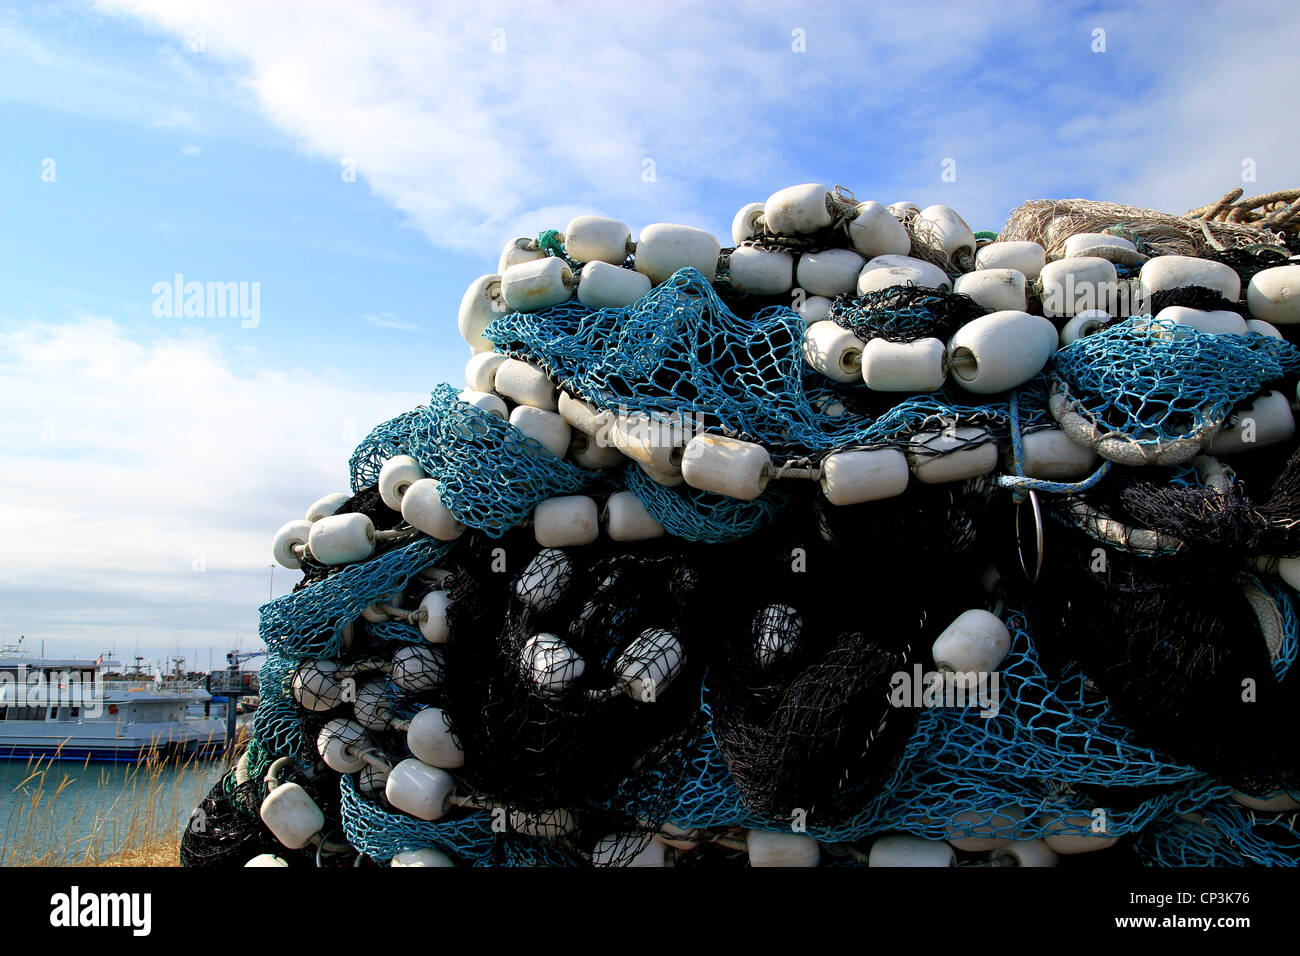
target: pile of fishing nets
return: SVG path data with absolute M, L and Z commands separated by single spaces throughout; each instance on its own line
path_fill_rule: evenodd
M 728 248 L 699 228 L 654 223 L 633 242 L 628 225 L 592 215 L 506 246 L 496 272 L 476 280 L 460 302 L 459 329 L 471 348 L 464 387 L 437 385 L 427 403 L 376 426 L 350 458 L 350 490 L 322 497 L 274 537 L 275 559 L 303 575 L 293 592 L 261 607 L 260 634 L 268 650 L 251 744 L 199 809 L 181 844 L 186 865 L 955 866 L 1294 864 L 1300 859 L 1300 680 L 1293 665 L 1300 646 L 1300 467 L 1295 422 L 1300 364 L 1300 258 L 1295 257 L 1295 195 L 1226 199 L 1184 217 L 1084 200 L 1032 202 L 1014 211 L 1001 235 L 977 234 L 950 207 L 860 202 L 844 189 L 801 184 L 739 211 Z

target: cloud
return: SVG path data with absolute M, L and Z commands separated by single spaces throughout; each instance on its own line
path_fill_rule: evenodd
M 201 147 L 194 144 L 186 144 L 180 148 L 180 154 L 187 156 L 197 156 L 201 154 Z
M 363 322 L 378 328 L 407 332 L 413 332 L 420 331 L 420 326 L 410 321 L 401 319 L 391 313 L 384 312 L 377 314 L 367 314 L 363 316 Z
M 419 392 L 365 390 L 324 371 L 257 367 L 238 374 L 213 339 L 194 329 L 147 340 L 104 318 L 83 317 L 64 323 L 0 324 L 0 472 L 6 476 L 6 494 L 0 498 L 0 524 L 10 545 L 0 550 L 0 601 L 6 609 L 5 638 L 21 633 L 47 638 L 60 653 L 97 652 L 112 642 L 125 651 L 136 639 L 154 646 L 223 646 L 239 631 L 254 633 L 257 607 L 267 598 L 271 537 L 282 522 L 298 517 L 320 494 L 347 489 L 346 457 L 371 426 L 427 399 Z M 298 574 L 277 568 L 276 593 L 285 591 Z
M 164 129 L 193 129 L 195 125 L 194 120 L 187 111 L 179 108 L 173 108 L 153 123 L 153 127 Z

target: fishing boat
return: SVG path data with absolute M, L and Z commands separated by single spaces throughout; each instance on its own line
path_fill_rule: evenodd
M 133 763 L 160 754 L 215 756 L 224 752 L 226 734 L 222 721 L 212 717 L 208 705 L 211 698 L 202 681 L 142 672 L 138 665 L 131 673 L 117 675 L 120 662 L 103 658 L 91 659 L 27 657 L 17 648 L 0 648 L 0 759 L 26 759 L 32 757 L 80 761 L 87 760 Z

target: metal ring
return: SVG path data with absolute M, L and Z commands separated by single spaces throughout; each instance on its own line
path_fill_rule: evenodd
M 1015 514 L 1015 528 L 1017 547 L 1017 553 L 1021 569 L 1025 576 L 1031 584 L 1036 584 L 1041 574 L 1044 554 L 1044 533 L 1041 509 L 1037 495 L 1034 490 L 1029 490 L 1027 496 L 1033 510 L 1036 535 L 1036 561 L 1032 575 L 1026 565 L 1021 532 L 1021 513 L 1024 499 L 1017 503 Z

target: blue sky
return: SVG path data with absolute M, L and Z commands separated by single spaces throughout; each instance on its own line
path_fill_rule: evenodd
M 494 267 L 502 243 L 593 211 L 632 225 L 673 220 L 707 228 L 725 240 L 734 210 L 791 183 L 814 181 L 850 186 L 860 199 L 952 204 L 977 228 L 997 229 L 1017 202 L 1039 197 L 1099 197 L 1181 212 L 1240 184 L 1244 162 L 1255 173 L 1248 192 L 1296 185 L 1300 132 L 1266 92 L 1298 86 L 1296 4 L 853 3 L 661 5 L 638 11 L 596 4 L 191 3 L 111 0 L 94 4 L 22 5 L 0 10 L 0 475 L 0 641 L 45 639 L 48 651 L 162 654 L 255 645 L 256 607 L 268 594 L 270 535 L 322 493 L 345 488 L 347 452 L 371 425 L 420 401 L 438 381 L 459 382 L 468 351 L 455 332 L 455 311 L 466 284 Z M 188 281 L 257 284 L 259 321 L 154 315 L 155 285 L 180 273 Z M 291 587 L 293 574 L 276 571 L 274 592 Z

